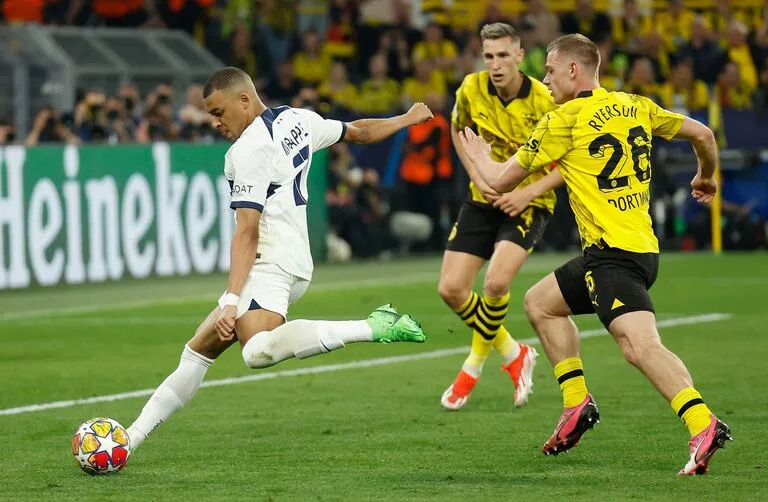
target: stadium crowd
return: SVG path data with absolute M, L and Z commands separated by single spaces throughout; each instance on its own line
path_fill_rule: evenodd
M 314 109 L 325 116 L 348 120 L 360 115 L 390 115 L 407 109 L 414 101 L 425 101 L 435 113 L 436 120 L 409 129 L 399 161 L 399 179 L 403 188 L 393 202 L 383 199 L 379 171 L 357 167 L 358 157 L 341 147 L 332 150 L 328 197 L 333 227 L 351 243 L 353 255 L 373 256 L 393 246 L 383 213 L 402 207 L 426 215 L 431 223 L 430 235 L 420 246 L 438 251 L 466 185 L 450 145 L 450 115 L 454 94 L 465 74 L 484 69 L 479 25 L 502 20 L 518 28 L 526 55 L 520 70 L 539 79 L 543 76 L 547 44 L 561 33 L 583 33 L 599 44 L 602 57 L 600 83 L 609 90 L 623 90 L 648 96 L 665 108 L 704 120 L 717 132 L 722 110 L 749 110 L 760 117 L 768 117 L 768 2 L 716 0 L 656 2 L 637 0 L 595 2 L 591 0 L 523 1 L 487 0 L 0 0 L 3 21 L 78 25 L 184 29 L 225 63 L 247 70 L 266 102 Z M 47 107 L 38 111 L 25 138 L 15 134 L 11 120 L 0 118 L 0 143 L 23 140 L 28 146 L 51 141 L 84 142 L 218 141 L 204 110 L 201 85 L 191 85 L 181 97 L 169 85 L 161 85 L 143 97 L 133 83 L 124 83 L 114 94 L 98 89 L 82 89 L 74 110 L 61 112 Z

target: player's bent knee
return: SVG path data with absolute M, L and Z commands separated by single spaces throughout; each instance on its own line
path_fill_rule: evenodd
M 542 308 L 543 302 L 539 289 L 535 284 L 525 292 L 524 299 L 524 309 L 530 322 L 534 323 L 544 317 L 544 309 Z
M 484 285 L 484 291 L 485 295 L 496 298 L 502 297 L 509 292 L 509 284 L 505 281 L 494 278 L 486 277 Z
M 253 369 L 270 367 L 278 362 L 273 349 L 273 344 L 270 339 L 268 330 L 256 334 L 247 342 L 243 348 L 242 353 L 243 359 L 247 367 Z
M 446 304 L 452 308 L 456 308 L 462 305 L 466 300 L 469 295 L 469 290 L 441 280 L 438 286 L 438 292 L 439 294 Z

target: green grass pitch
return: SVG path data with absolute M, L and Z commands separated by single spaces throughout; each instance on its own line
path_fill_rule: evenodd
M 176 365 L 184 343 L 226 285 L 224 276 L 166 279 L 0 293 L 0 413 L 0 500 L 455 500 L 768 500 L 768 393 L 764 390 L 768 376 L 768 257 L 764 254 L 730 254 L 720 257 L 692 254 L 662 254 L 660 277 L 652 292 L 660 321 L 714 313 L 729 314 L 727 319 L 662 328 L 663 341 L 685 361 L 706 401 L 731 426 L 735 440 L 714 457 L 709 476 L 680 479 L 674 475 L 687 459 L 687 432 L 667 404 L 637 371 L 624 362 L 615 343 L 607 335 L 583 339 L 582 348 L 587 384 L 599 404 L 602 421 L 571 454 L 546 458 L 539 449 L 556 424 L 562 402 L 548 362 L 542 354 L 535 372 L 535 393 L 526 407 L 513 409 L 511 385 L 494 353 L 465 410 L 452 413 L 441 410 L 438 399 L 461 365 L 470 334 L 435 294 L 440 261 L 436 258 L 318 268 L 312 288 L 291 311 L 292 318 L 361 319 L 377 306 L 390 301 L 420 320 L 431 337 L 427 344 L 356 344 L 331 354 L 300 361 L 292 360 L 260 372 L 246 369 L 237 349 L 224 354 L 208 373 L 207 381 L 313 367 L 323 371 L 204 388 L 135 452 L 122 474 L 92 478 L 76 468 L 69 449 L 71 433 L 84 419 L 108 415 L 128 426 L 144 404 L 146 396 L 7 414 L 11 408 L 154 388 Z M 533 255 L 512 287 L 512 304 L 506 326 L 518 339 L 534 336 L 521 311 L 524 290 L 569 257 L 562 255 Z M 586 315 L 576 320 L 582 330 L 600 329 L 598 319 Z M 365 361 L 404 355 L 423 355 L 419 361 L 380 360 L 376 366 Z

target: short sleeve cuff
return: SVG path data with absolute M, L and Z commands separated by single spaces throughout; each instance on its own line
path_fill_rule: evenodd
M 242 208 L 255 209 L 263 213 L 263 205 L 256 202 L 248 201 L 233 201 L 230 205 L 230 209 L 237 209 Z

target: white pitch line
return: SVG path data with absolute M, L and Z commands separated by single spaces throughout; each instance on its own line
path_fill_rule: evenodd
M 201 387 L 214 387 L 287 377 L 326 373 L 358 368 L 367 368 L 406 362 L 431 359 L 466 353 L 470 347 L 458 347 L 406 355 L 385 357 L 338 364 L 325 365 L 289 370 L 266 372 L 251 375 L 213 380 L 203 382 Z M 79 399 L 36 404 L 4 409 L 0 409 L 0 415 L 12 415 L 105 402 L 150 396 L 156 389 L 143 389 L 129 392 Z M 662 320 L 656 323 L 659 328 L 706 323 L 729 319 L 732 315 L 720 313 L 707 314 Z M 581 332 L 581 338 L 588 338 L 608 335 L 604 329 L 594 329 Z M 527 344 L 538 344 L 538 339 L 534 338 L 518 340 Z

